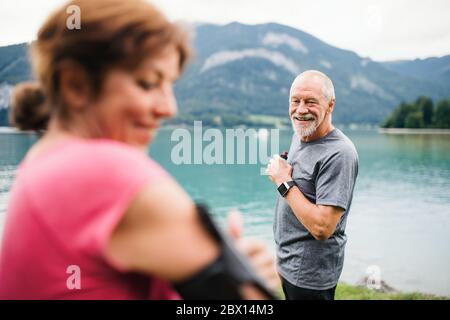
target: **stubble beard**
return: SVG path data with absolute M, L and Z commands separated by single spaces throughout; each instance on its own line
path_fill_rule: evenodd
M 309 123 L 306 127 L 301 125 L 300 123 L 296 123 L 296 121 L 292 117 L 291 121 L 293 129 L 301 139 L 303 139 L 312 135 L 317 130 L 318 126 L 318 122 L 317 118 L 316 118 Z

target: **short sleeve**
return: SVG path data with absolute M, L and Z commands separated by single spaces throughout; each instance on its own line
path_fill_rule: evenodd
M 107 245 L 113 231 L 120 221 L 133 200 L 144 187 L 158 183 L 169 176 L 159 165 L 148 157 L 145 153 L 127 145 L 106 141 L 97 142 L 73 142 L 63 150 L 28 168 L 28 189 L 34 204 L 41 213 L 39 217 L 60 246 L 66 252 L 77 252 L 81 257 L 86 256 L 102 260 L 121 271 L 121 267 L 111 261 L 107 261 L 105 253 Z
M 347 210 L 350 204 L 352 197 L 358 170 L 358 158 L 356 153 L 357 152 L 349 148 L 339 150 L 326 159 L 321 165 L 316 180 L 316 204 L 336 206 L 341 208 Z
M 118 154 L 114 152 L 111 156 L 115 159 L 104 159 L 104 163 L 103 168 L 98 167 L 97 177 L 93 184 L 96 185 L 96 193 L 98 200 L 91 209 L 96 210 L 95 206 L 98 206 L 97 212 L 94 212 L 83 230 L 89 245 L 94 254 L 98 255 L 107 260 L 107 262 L 117 269 L 123 271 L 122 267 L 113 261 L 108 260 L 105 254 L 108 242 L 114 230 L 138 193 L 147 186 L 158 183 L 163 179 L 169 176 L 160 166 L 145 155 L 138 152 L 136 153 L 132 150 Z

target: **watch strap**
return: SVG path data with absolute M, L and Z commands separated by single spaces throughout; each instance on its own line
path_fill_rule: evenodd
M 292 181 L 288 181 L 284 182 L 277 188 L 281 196 L 285 197 L 290 189 L 294 186 L 296 185 L 294 181 L 290 180 Z

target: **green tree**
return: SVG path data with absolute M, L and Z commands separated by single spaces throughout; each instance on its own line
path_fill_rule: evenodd
M 440 128 L 450 128 L 450 100 L 441 100 L 437 105 L 435 115 L 435 127 Z
M 388 128 L 398 127 L 397 128 L 403 127 L 403 123 L 400 119 L 400 110 L 405 104 L 403 101 L 386 119 L 381 127 Z
M 423 121 L 424 127 L 428 127 L 432 126 L 434 109 L 433 102 L 430 98 L 423 96 L 422 96 L 417 99 L 415 104 L 418 106 L 419 110 L 421 110 L 423 117 Z
M 391 114 L 390 117 L 389 115 L 381 125 L 382 128 L 389 128 L 393 127 L 393 123 L 392 116 Z
M 423 115 L 421 111 L 416 111 L 408 114 L 405 119 L 404 127 L 407 128 L 423 128 L 424 126 L 424 124 Z
M 392 117 L 388 121 L 391 126 L 389 127 L 400 128 L 404 128 L 405 126 L 405 121 L 407 117 L 410 113 L 412 113 L 420 111 L 417 105 L 413 104 L 403 103 L 401 103 L 394 111 L 391 116 Z

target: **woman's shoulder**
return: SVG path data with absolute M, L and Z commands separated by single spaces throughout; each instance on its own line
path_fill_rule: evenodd
M 76 184 L 95 186 L 98 187 L 104 185 L 118 185 L 130 183 L 137 180 L 150 179 L 168 175 L 165 171 L 143 151 L 131 146 L 122 143 L 104 139 L 95 139 L 87 140 L 75 139 L 64 143 L 43 155 L 34 159 L 25 162 L 21 169 L 22 176 L 24 176 L 40 185 L 57 181 L 61 183 L 64 181 Z

